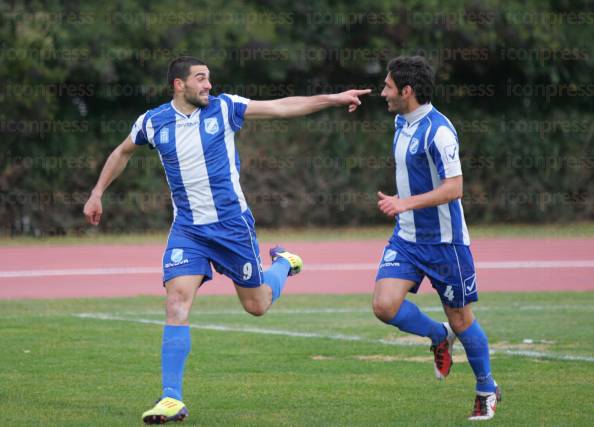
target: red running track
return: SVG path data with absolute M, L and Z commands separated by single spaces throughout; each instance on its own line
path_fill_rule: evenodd
M 163 294 L 160 271 L 163 245 L 85 245 L 81 246 L 0 247 L 0 299 L 92 297 L 110 297 Z M 594 239 L 561 239 L 539 240 L 513 239 L 476 239 L 472 245 L 478 276 L 478 287 L 481 292 L 580 291 L 594 290 Z M 290 280 L 285 289 L 285 293 L 324 293 L 329 294 L 372 293 L 376 267 L 385 245 L 383 240 L 308 242 L 286 243 L 287 247 L 301 255 L 305 264 L 304 272 Z M 214 279 L 201 287 L 200 294 L 234 294 L 234 288 L 229 279 L 215 273 Z M 123 269 L 141 268 L 146 272 L 129 274 L 111 273 L 106 269 Z M 431 292 L 431 285 L 425 279 L 420 292 Z M 264 259 L 271 245 L 265 244 L 260 248 Z M 536 261 L 538 265 L 529 265 L 530 261 Z

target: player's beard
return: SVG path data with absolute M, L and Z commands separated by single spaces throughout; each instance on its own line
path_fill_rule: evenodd
M 406 112 L 406 106 L 407 108 L 406 102 L 399 98 L 396 98 L 391 101 L 389 108 L 390 112 L 398 114 L 402 114 Z
M 193 105 L 198 108 L 204 107 L 208 106 L 208 98 L 207 96 L 206 100 L 202 100 L 198 95 L 188 94 L 189 93 L 184 93 L 184 97 L 185 101 L 192 105 Z

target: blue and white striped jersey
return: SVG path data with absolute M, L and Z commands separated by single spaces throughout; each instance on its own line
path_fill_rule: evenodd
M 396 184 L 399 197 L 404 198 L 431 191 L 438 187 L 444 179 L 462 175 L 457 134 L 451 122 L 429 103 L 421 106 L 410 113 L 396 116 L 395 123 L 396 130 L 393 145 L 396 168 Z M 469 245 L 470 241 L 460 198 L 438 206 L 408 211 L 398 215 L 395 234 L 407 241 L 429 244 L 449 243 Z
M 131 138 L 134 143 L 140 145 L 147 144 L 158 151 L 171 192 L 174 212 L 174 223 L 186 225 L 199 224 L 209 224 L 239 217 L 248 207 L 239 182 L 240 161 L 235 147 L 234 134 L 243 126 L 244 114 L 249 100 L 235 95 L 222 94 L 218 97 L 210 96 L 208 106 L 196 110 L 188 116 L 176 110 L 172 102 L 166 103 L 141 115 L 132 127 Z

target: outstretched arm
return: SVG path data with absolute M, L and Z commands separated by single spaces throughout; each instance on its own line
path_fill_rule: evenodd
M 378 206 L 381 211 L 388 216 L 393 217 L 405 211 L 430 207 L 437 206 L 444 204 L 456 199 L 462 198 L 463 192 L 463 179 L 461 175 L 455 177 L 444 179 L 439 187 L 431 191 L 425 193 L 412 196 L 401 200 L 397 195 L 393 196 L 386 195 L 378 191 Z
M 108 187 L 121 173 L 124 169 L 132 155 L 138 147 L 132 140 L 129 135 L 109 156 L 102 170 L 96 185 L 92 191 L 90 196 L 84 207 L 84 214 L 88 222 L 93 225 L 99 225 L 102 212 L 102 207 L 101 198 L 104 192 Z
M 288 118 L 307 115 L 331 107 L 348 106 L 348 112 L 354 112 L 361 103 L 359 97 L 370 93 L 372 89 L 364 89 L 362 90 L 351 90 L 336 94 L 310 96 L 308 97 L 290 97 L 266 101 L 250 101 L 245 112 L 245 119 L 251 119 Z

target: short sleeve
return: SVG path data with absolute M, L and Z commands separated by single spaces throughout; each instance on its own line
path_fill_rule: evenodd
M 461 163 L 459 156 L 459 146 L 456 135 L 446 126 L 440 126 L 436 132 L 433 139 L 429 144 L 428 149 L 430 155 L 438 171 L 440 178 L 444 179 L 462 175 Z
M 236 95 L 226 94 L 222 94 L 221 97 L 223 101 L 227 103 L 228 108 L 229 122 L 234 132 L 239 131 L 243 125 L 245 112 L 250 101 L 250 99 L 246 98 Z
M 145 145 L 149 142 L 146 136 L 146 113 L 138 117 L 137 121 L 133 125 L 131 131 L 130 136 L 134 144 L 139 145 Z

